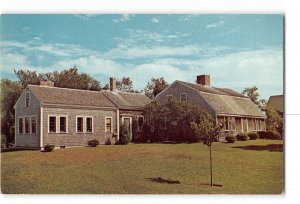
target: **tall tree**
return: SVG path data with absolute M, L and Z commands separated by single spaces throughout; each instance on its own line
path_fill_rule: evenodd
M 150 98 L 151 99 L 155 98 L 159 93 L 169 86 L 169 85 L 162 76 L 158 78 L 151 78 L 151 79 L 147 84 L 147 85 L 144 90 L 146 96 Z
M 13 81 L 6 79 L 1 79 L 0 88 L 1 86 L 1 98 L 0 96 L 1 104 L 1 135 L 3 135 L 6 137 L 6 141 L 7 143 L 6 145 L 8 148 L 8 144 L 14 142 L 14 131 L 15 125 L 14 112 L 14 108 L 13 108 L 20 95 L 21 95 L 22 89 L 18 82 Z
M 120 80 L 117 80 L 116 82 L 117 90 L 125 92 L 138 93 L 141 91 L 135 90 L 133 88 L 133 81 L 129 78 L 131 77 L 124 77 Z
M 282 135 L 283 131 L 283 120 L 282 118 L 274 108 L 270 105 L 268 105 L 266 109 L 267 120 L 266 121 L 266 130 L 272 132 L 277 132 Z
M 242 91 L 242 95 L 243 94 L 248 97 L 257 105 L 258 105 L 261 110 L 265 110 L 267 101 L 264 99 L 259 99 L 260 93 L 259 95 L 258 88 L 259 87 L 254 86 L 253 87 L 247 88 L 246 88 Z

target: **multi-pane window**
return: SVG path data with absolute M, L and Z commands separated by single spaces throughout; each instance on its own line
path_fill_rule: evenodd
M 258 130 L 261 130 L 261 120 L 259 120 L 258 123 Z
M 180 102 L 187 102 L 187 93 L 180 93 Z
M 36 133 L 37 132 L 36 125 L 36 117 L 31 117 L 31 133 Z
M 105 132 L 112 132 L 112 118 L 110 117 L 106 117 L 105 120 Z
M 92 117 L 86 117 L 86 132 L 93 132 L 93 124 Z
M 60 116 L 59 118 L 60 130 L 59 128 L 60 132 L 61 133 L 66 133 L 67 131 L 67 120 L 65 116 Z
M 244 118 L 242 120 L 243 127 L 243 131 L 247 132 L 248 128 L 247 127 L 247 120 L 248 119 Z
M 51 133 L 55 133 L 56 131 L 56 116 L 50 116 L 49 119 L 49 132 Z
M 25 117 L 25 133 L 30 133 L 30 117 Z
M 19 118 L 19 134 L 23 134 L 24 132 L 24 118 Z
M 83 132 L 83 117 L 77 117 L 77 132 Z
M 29 93 L 25 93 L 25 107 L 29 107 L 30 101 L 30 94 Z
M 138 116 L 137 119 L 137 126 L 138 132 L 141 132 L 142 130 L 143 125 L 144 121 L 144 117 L 142 116 Z

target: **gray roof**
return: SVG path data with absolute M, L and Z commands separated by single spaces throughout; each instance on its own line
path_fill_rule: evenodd
M 152 101 L 149 98 L 143 94 L 137 93 L 130 93 L 126 92 L 114 91 L 102 90 L 104 91 L 100 91 L 105 95 L 118 107 L 126 109 L 131 109 L 133 108 L 140 109 L 144 107 Z
M 259 109 L 257 105 L 252 102 L 249 98 L 237 92 L 227 88 L 221 88 L 199 85 L 201 84 L 195 84 L 186 82 L 178 81 L 178 82 L 183 84 L 191 88 L 198 90 L 202 98 L 210 105 L 212 109 L 214 109 L 217 114 L 232 115 L 248 116 L 257 117 L 266 117 L 263 112 Z
M 75 89 L 64 88 L 33 85 L 28 85 L 28 89 L 32 91 L 33 93 L 41 102 L 46 103 L 62 105 L 78 105 L 87 106 L 108 107 L 116 107 L 104 94 L 98 91 L 81 90 Z
M 104 91 L 95 91 L 83 90 L 64 88 L 44 86 L 34 85 L 28 85 L 28 89 L 32 91 L 33 93 L 41 102 L 45 103 L 61 105 L 74 105 L 87 106 L 106 107 L 134 109 L 141 109 L 147 104 L 152 101 L 146 96 L 142 94 L 138 93 L 129 93 L 125 92 L 102 90 Z
M 283 106 L 284 100 L 284 99 L 283 95 L 273 95 L 275 96 L 270 96 L 268 103 L 268 105 L 270 105 L 274 108 L 279 112 L 283 113 L 284 105 Z

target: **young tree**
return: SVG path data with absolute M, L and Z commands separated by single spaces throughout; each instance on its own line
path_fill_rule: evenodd
M 277 133 L 282 134 L 283 124 L 283 120 L 281 116 L 278 113 L 272 106 L 268 105 L 266 109 L 267 120 L 266 121 L 266 130 L 272 132 L 279 132 Z
M 193 122 L 191 122 L 191 126 L 195 134 L 196 135 L 200 138 L 200 142 L 201 140 L 205 146 L 206 144 L 209 148 L 210 168 L 210 183 L 212 187 L 213 185 L 213 175 L 212 156 L 212 147 L 211 147 L 214 141 L 216 141 L 217 137 L 219 134 L 222 128 L 222 127 L 221 123 L 220 125 L 215 123 L 210 115 L 208 115 L 204 117 L 197 123 Z
M 248 97 L 257 105 L 258 105 L 261 110 L 265 110 L 266 106 L 266 100 L 264 99 L 259 99 L 260 94 L 258 92 L 258 87 L 254 86 L 253 87 L 247 88 L 246 88 L 242 91 L 242 95 L 243 94 Z
M 162 77 L 158 78 L 151 78 L 151 79 L 147 84 L 147 85 L 144 90 L 146 96 L 150 98 L 151 99 L 155 98 L 157 94 L 158 94 L 170 85 L 165 81 L 166 80 Z

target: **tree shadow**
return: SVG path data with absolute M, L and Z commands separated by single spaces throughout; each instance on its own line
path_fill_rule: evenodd
M 283 144 L 271 144 L 267 145 L 255 145 L 241 146 L 231 147 L 234 148 L 239 148 L 245 150 L 251 150 L 262 151 L 279 152 L 283 152 Z
M 157 177 L 153 178 L 145 178 L 153 182 L 160 183 L 175 184 L 180 184 L 180 181 L 176 180 L 174 180 L 164 179 L 160 177 Z
M 37 151 L 41 149 L 37 148 L 14 148 L 16 147 L 12 148 L 1 149 L 1 153 L 11 152 L 20 151 Z

